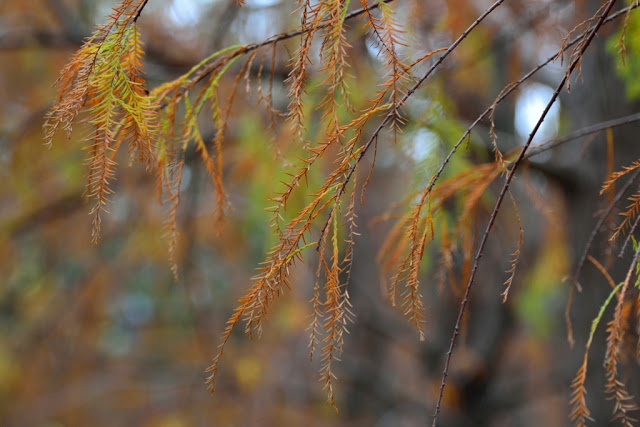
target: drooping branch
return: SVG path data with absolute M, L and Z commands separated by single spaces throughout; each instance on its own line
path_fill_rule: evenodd
M 260 42 L 256 42 L 238 47 L 237 51 L 233 52 L 233 56 L 241 56 L 267 46 L 271 45 L 314 31 L 325 29 L 329 27 L 331 23 L 325 22 L 313 27 L 305 27 L 298 30 L 281 33 L 270 37 Z M 186 92 L 188 88 L 192 87 L 207 77 L 213 72 L 219 68 L 219 63 L 205 60 L 195 66 L 190 70 L 189 74 L 194 76 L 190 81 L 189 85 L 181 88 L 182 93 Z M 395 0 L 383 0 L 366 8 L 364 7 L 349 13 L 344 16 L 344 20 L 350 20 L 364 14 L 369 10 L 373 10 L 379 8 L 381 3 L 390 3 Z M 166 106 L 166 104 L 161 104 L 161 106 Z
M 436 69 L 477 26 L 493 11 L 505 1 L 499 0 L 493 4 L 469 26 L 439 58 L 430 68 L 407 92 L 402 98 L 400 102 L 403 105 L 427 79 Z M 393 111 L 387 114 L 368 140 L 361 149 L 353 165 L 349 170 L 343 182 L 336 191 L 335 200 L 339 200 L 346 190 L 348 184 L 357 167 L 369 149 L 377 139 L 381 131 L 394 119 L 395 115 Z M 328 221 L 323 228 L 323 235 L 328 226 Z
M 247 333 L 261 332 L 263 318 L 276 298 L 289 286 L 289 270 L 301 256 L 303 250 L 315 245 L 320 255 L 320 270 L 326 277 L 327 300 L 322 302 L 318 285 L 314 289 L 314 311 L 330 318 L 323 328 L 328 334 L 323 375 L 327 389 L 331 389 L 331 362 L 342 349 L 342 334 L 349 315 L 348 295 L 341 277 L 349 272 L 355 232 L 354 191 L 346 215 L 341 213 L 343 196 L 356 187 L 356 172 L 368 150 L 375 152 L 382 129 L 400 127 L 400 109 L 412 95 L 475 28 L 505 0 L 498 0 L 472 23 L 417 82 L 406 92 L 398 85 L 399 79 L 408 78 L 411 67 L 441 50 L 433 51 L 407 66 L 401 61 L 392 64 L 388 84 L 383 85 L 375 104 L 347 125 L 339 126 L 335 105 L 328 107 L 334 121 L 324 140 L 316 147 L 309 150 L 300 173 L 287 185 L 290 190 L 305 178 L 311 164 L 331 148 L 342 147 L 337 155 L 337 167 L 317 192 L 311 195 L 312 201 L 282 230 L 276 230 L 280 241 L 268 255 L 266 264 L 259 272 L 256 281 L 229 320 L 218 355 L 212 365 L 211 387 L 224 346 L 237 322 L 245 320 Z M 333 3 L 333 23 L 321 21 L 312 29 L 305 28 L 271 37 L 261 42 L 227 48 L 217 52 L 195 66 L 184 76 L 172 83 L 171 90 L 157 92 L 163 101 L 150 107 L 146 104 L 135 109 L 152 110 L 166 118 L 162 132 L 171 127 L 166 144 L 171 154 L 160 152 L 157 163 L 179 168 L 173 174 L 158 165 L 160 187 L 166 191 L 172 204 L 168 231 L 175 236 L 175 217 L 179 200 L 180 178 L 180 137 L 185 139 L 183 147 L 193 140 L 215 183 L 217 195 L 223 200 L 222 181 L 221 145 L 235 92 L 242 75 L 246 76 L 260 48 L 269 45 L 273 51 L 269 84 L 272 85 L 276 46 L 279 41 L 338 24 L 341 33 L 328 36 L 330 40 L 343 38 L 343 21 L 365 13 L 375 22 L 369 11 L 393 0 L 388 0 L 347 14 L 340 1 Z M 472 238 L 467 239 L 470 273 L 447 357 L 433 422 L 435 426 L 445 385 L 450 360 L 483 250 L 503 200 L 516 171 L 524 160 L 575 138 L 639 120 L 639 114 L 582 129 L 567 136 L 533 146 L 532 140 L 549 109 L 564 88 L 590 42 L 600 27 L 625 11 L 609 16 L 613 0 L 588 22 L 599 21 L 575 39 L 563 45 L 561 52 L 575 44 L 580 44 L 571 57 L 571 65 L 525 145 L 518 155 L 504 157 L 513 163 L 500 163 L 500 169 L 508 173 L 471 267 Z M 469 136 L 477 124 L 495 112 L 496 106 L 540 69 L 558 57 L 554 55 L 502 91 L 491 106 L 469 127 L 444 160 L 426 188 L 416 195 L 419 200 L 412 214 L 423 228 L 414 228 L 410 238 L 412 249 L 402 268 L 411 273 L 401 277 L 406 281 L 412 308 L 407 311 L 423 337 L 421 326 L 422 305 L 417 281 L 418 265 L 423 256 L 426 241 L 434 236 L 431 214 L 432 189 L 458 148 Z M 107 181 L 112 177 L 113 152 L 123 140 L 111 141 L 118 132 L 109 132 L 112 126 L 140 136 L 131 138 L 133 153 L 144 158 L 153 144 L 152 138 L 147 138 L 146 117 L 132 115 L 125 127 L 121 123 L 120 108 L 113 103 L 93 107 L 117 112 L 105 123 L 99 122 L 106 144 L 91 146 L 93 162 L 90 187 L 99 191 L 93 195 L 103 204 L 108 193 Z M 217 132 L 214 141 L 216 153 L 210 156 L 197 124 L 198 113 L 209 100 L 213 104 L 212 115 Z M 233 84 L 227 104 L 222 109 L 217 91 L 222 75 L 239 58 L 245 61 Z M 481 169 L 487 181 L 470 191 L 463 218 L 468 220 L 472 205 L 476 204 L 489 184 L 499 175 L 498 165 L 490 164 Z M 346 41 L 339 40 L 332 48 L 336 66 L 330 73 L 328 87 L 333 91 L 340 91 L 345 60 L 342 56 Z M 397 55 L 391 46 L 398 41 L 384 34 L 384 24 L 371 25 L 392 61 Z M 175 131 L 176 105 L 183 99 L 189 117 L 184 134 Z M 345 255 L 341 257 L 342 249 L 338 247 L 338 220 L 342 215 L 350 228 Z M 305 243 L 314 221 L 329 214 L 316 242 Z M 382 112 L 380 123 L 368 140 L 361 139 L 365 123 Z M 197 83 L 207 81 L 207 86 L 192 105 L 187 94 Z M 126 92 L 143 103 L 142 83 L 132 78 L 133 87 Z M 133 22 L 137 20 L 148 0 L 140 0 Z M 129 62 L 135 64 L 138 60 L 137 47 L 130 54 Z M 271 88 L 268 95 L 259 94 L 258 98 L 271 105 Z M 99 46 L 94 57 L 92 68 L 98 61 Z M 331 242 L 327 246 L 330 256 L 325 255 L 325 242 Z M 62 114 L 63 128 L 69 117 Z M 133 36 L 132 47 L 137 45 L 137 36 Z M 473 175 L 470 182 L 483 181 Z M 83 58 L 82 64 L 88 67 L 89 61 Z M 144 140 L 142 145 L 136 146 L 137 140 Z M 262 64 L 257 79 L 262 77 Z M 82 102 L 89 97 L 83 92 Z M 637 2 L 625 10 L 637 7 Z
M 523 147 L 518 157 L 511 166 L 489 219 L 477 251 L 465 290 L 447 354 L 438 398 L 433 418 L 432 427 L 437 426 L 437 418 L 439 413 L 451 359 L 466 308 L 479 264 L 487 241 L 502 203 L 516 172 L 541 125 L 549 111 L 568 81 L 571 74 L 580 62 L 584 53 L 604 22 L 616 1 L 609 0 L 593 28 L 586 31 L 585 36 L 579 50 L 574 57 L 566 73 L 559 83 Z

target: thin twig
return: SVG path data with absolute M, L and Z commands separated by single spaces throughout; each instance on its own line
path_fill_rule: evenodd
M 436 427 L 438 413 L 439 413 L 447 377 L 452 354 L 460 329 L 461 322 L 464 315 L 469 298 L 470 293 L 483 251 L 503 200 L 518 167 L 521 163 L 533 139 L 540 127 L 544 119 L 566 84 L 570 75 L 579 63 L 586 49 L 589 45 L 604 22 L 611 9 L 615 3 L 615 0 L 609 0 L 597 23 L 590 32 L 568 70 L 555 90 L 551 98 L 536 124 L 527 141 L 509 171 L 488 222 L 477 252 L 459 311 L 447 356 L 444 369 L 437 403 L 433 418 L 432 427 Z
M 543 142 L 532 147 L 525 157 L 527 159 L 572 140 L 588 135 L 596 133 L 606 129 L 633 123 L 640 121 L 640 113 L 638 113 L 610 120 L 579 129 L 562 137 L 556 138 Z
M 144 0 L 144 1 L 139 7 L 133 20 L 134 23 L 136 23 L 138 19 L 139 19 L 142 12 L 148 2 L 148 0 Z
M 465 131 L 441 163 L 439 168 L 432 178 L 424 193 L 425 197 L 430 193 L 449 162 L 463 142 L 469 138 L 472 130 L 483 120 L 509 95 L 541 69 L 553 61 L 557 59 L 561 51 L 558 51 L 524 75 L 518 80 L 503 89 L 492 105 L 487 108 Z M 528 158 L 575 138 L 584 136 L 577 131 L 566 136 L 566 140 L 562 139 L 543 142 L 536 151 L 532 151 L 526 158 Z M 609 127 L 603 125 L 607 122 L 599 124 L 605 128 L 633 122 L 640 119 L 640 113 L 637 118 L 632 120 L 630 118 L 636 115 L 610 121 Z M 640 6 L 635 4 L 614 13 L 603 22 L 608 23 L 629 11 Z M 565 45 L 565 49 L 570 48 L 582 39 L 582 36 L 578 36 Z M 584 135 L 595 132 L 594 128 L 599 125 L 594 126 L 583 129 Z M 549 144 L 548 148 L 544 144 Z
M 279 42 L 307 33 L 313 29 L 309 28 L 304 28 L 306 29 L 297 30 L 274 35 L 260 42 L 253 42 L 242 47 L 233 52 L 232 57 L 245 54 L 271 44 L 276 44 Z M 218 68 L 218 61 L 203 65 L 203 67 L 198 73 L 195 78 L 190 81 L 194 84 L 207 77 L 212 72 Z M 346 15 L 344 19 L 348 20 L 363 14 L 369 10 L 377 9 L 381 3 L 390 3 L 395 0 L 383 0 L 371 6 L 368 9 L 363 7 L 352 12 Z M 318 30 L 328 27 L 331 23 L 323 23 L 314 28 Z
M 475 28 L 478 25 L 494 10 L 504 2 L 504 0 L 497 0 L 465 30 L 432 66 L 407 92 L 400 101 L 400 105 L 404 105 L 409 97 L 416 91 L 445 59 Z M 357 167 L 368 150 L 377 138 L 382 129 L 395 117 L 395 112 L 392 110 L 383 120 L 373 133 L 360 152 L 354 163 L 346 175 L 343 182 L 336 191 L 335 201 L 337 201 L 343 195 L 350 180 Z M 322 229 L 321 236 L 325 233 L 328 228 L 329 222 L 328 220 Z M 334 203 L 330 217 L 336 208 L 337 203 Z
M 573 278 L 574 285 L 581 291 L 578 281 L 580 275 L 586 259 L 597 234 L 607 218 L 617 203 L 631 186 L 640 176 L 640 168 L 632 176 L 621 189 L 612 200 L 605 211 L 600 216 L 590 235 L 584 250 L 578 263 Z
M 625 250 L 634 234 L 637 227 L 640 221 L 640 216 L 638 216 L 635 221 L 628 233 L 624 243 L 622 247 L 618 256 L 618 257 L 622 258 Z

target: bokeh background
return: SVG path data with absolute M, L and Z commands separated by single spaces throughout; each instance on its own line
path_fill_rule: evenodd
M 358 205 L 359 230 L 349 288 L 355 316 L 337 372 L 337 413 L 327 404 L 318 373 L 319 361 L 308 362 L 308 327 L 317 258 L 311 255 L 297 267 L 292 289 L 277 302 L 261 340 L 251 341 L 238 330 L 228 344 L 214 396 L 203 383 L 227 319 L 273 241 L 266 209 L 295 153 L 286 125 L 270 126 L 269 113 L 255 103 L 261 61 L 270 68 L 270 54 L 259 56 L 250 72 L 254 83 L 252 93 L 237 99 L 224 148 L 225 180 L 232 207 L 224 227 L 214 227 L 211 214 L 216 202 L 204 166 L 188 151 L 179 212 L 178 282 L 173 281 L 163 229 L 166 211 L 154 195 L 154 178 L 122 156 L 100 243 L 92 246 L 89 208 L 83 199 L 86 170 L 83 136 L 89 131 L 78 124 L 71 139 L 60 136 L 49 151 L 43 144 L 42 119 L 55 97 L 54 82 L 64 63 L 116 3 L 111 0 L 0 0 L 0 426 L 414 426 L 430 424 L 447 349 L 458 309 L 464 273 L 440 286 L 437 253 L 427 253 L 421 278 L 426 304 L 427 338 L 423 343 L 402 313 L 388 304 L 376 256 L 392 226 L 394 208 L 410 190 L 424 187 L 449 148 L 507 85 L 558 50 L 567 32 L 602 6 L 597 0 L 508 0 L 478 28 L 406 106 L 407 123 L 396 146 L 383 137 L 364 206 Z M 592 265 L 585 266 L 571 313 L 577 345 L 569 347 L 564 314 L 570 285 L 562 280 L 572 274 L 599 212 L 608 201 L 597 194 L 607 172 L 638 159 L 637 123 L 579 138 L 533 158 L 512 186 L 524 227 L 524 246 L 509 301 L 504 305 L 500 295 L 518 235 L 510 206 L 501 213 L 483 259 L 449 377 L 440 421 L 442 426 L 562 426 L 568 424 L 570 384 L 580 362 L 590 324 L 611 288 Z M 150 88 L 180 75 L 207 55 L 226 46 L 253 42 L 296 27 L 299 21 L 293 0 L 246 0 L 244 8 L 229 0 L 150 0 L 139 22 L 146 47 L 145 69 Z M 627 31 L 628 56 L 622 69 L 615 47 L 622 18 L 603 28 L 582 62 L 581 75 L 560 98 L 540 132 L 539 141 L 637 112 L 640 24 L 633 12 Z M 450 44 L 491 3 L 483 0 L 397 0 L 391 4 L 406 31 L 404 52 L 411 58 Z M 497 109 L 494 123 L 504 152 L 523 143 L 568 64 L 556 61 L 541 71 Z M 381 82 L 382 64 L 376 47 L 366 37 L 363 18 L 349 20 L 351 91 L 356 102 L 364 102 Z M 599 331 L 591 354 L 588 401 L 597 425 L 608 424 L 613 405 L 602 394 L 604 337 Z M 277 46 L 273 88 L 274 107 L 286 111 L 288 60 L 298 44 L 296 38 Z M 451 172 L 492 159 L 488 123 L 482 122 Z M 612 260 L 605 229 L 591 253 L 602 261 Z M 490 187 L 484 208 L 477 212 L 478 236 L 495 200 L 496 188 Z M 631 390 L 637 390 L 637 360 L 627 359 L 623 371 Z M 622 279 L 627 261 L 607 264 L 615 280 Z M 313 88 L 321 79 L 310 81 L 310 101 L 319 99 Z M 232 85 L 233 69 L 223 85 Z

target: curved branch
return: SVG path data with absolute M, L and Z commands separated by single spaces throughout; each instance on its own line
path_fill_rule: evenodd
M 270 37 L 260 42 L 254 42 L 243 46 L 234 51 L 227 60 L 233 57 L 241 56 L 253 51 L 272 44 L 305 34 L 313 30 L 314 28 L 304 28 L 303 29 L 277 34 Z M 190 81 L 195 85 L 220 67 L 219 61 L 211 63 L 203 63 L 196 65 L 197 69 L 192 69 L 189 73 L 194 73 L 199 67 L 203 67 L 198 72 L 195 78 Z M 344 20 L 349 20 L 365 13 L 369 10 L 378 9 L 381 3 L 390 3 L 395 0 L 381 0 L 381 1 L 367 8 L 361 8 L 349 13 L 345 16 Z M 331 23 L 326 23 L 316 26 L 315 30 L 327 28 Z M 188 90 L 184 88 L 183 92 Z
M 485 18 L 504 2 L 504 0 L 497 0 L 465 30 L 432 66 L 407 92 L 400 101 L 400 105 L 404 105 L 408 99 L 426 80 L 444 60 Z M 366 153 L 376 140 L 382 130 L 395 116 L 393 109 L 383 120 L 363 147 L 358 156 L 346 175 L 344 181 L 336 191 L 335 201 L 336 201 L 343 195 L 350 180 L 358 165 Z M 326 232 L 329 221 L 327 221 L 321 233 L 321 237 Z M 335 210 L 337 203 L 333 204 L 332 213 Z
M 135 24 L 140 17 L 140 16 L 143 10 L 147 4 L 148 2 L 148 0 L 144 0 L 142 4 L 139 7 L 137 11 L 133 20 L 133 21 Z
M 523 160 L 526 153 L 534 137 L 538 131 L 544 119 L 561 92 L 568 81 L 571 74 L 578 65 L 583 55 L 607 17 L 612 8 L 616 0 L 609 0 L 596 24 L 593 28 L 588 30 L 588 35 L 580 47 L 566 73 L 558 85 L 517 158 L 510 169 L 494 207 L 488 222 L 477 252 L 459 311 L 447 356 L 443 373 L 438 399 L 433 417 L 433 421 L 432 426 L 435 427 L 437 423 L 437 417 L 439 413 L 449 368 L 451 358 L 460 329 L 461 322 L 464 315 L 469 298 L 470 293 L 485 246 L 499 210 L 517 169 Z

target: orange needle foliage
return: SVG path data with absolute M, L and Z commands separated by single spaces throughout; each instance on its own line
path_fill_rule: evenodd
M 132 161 L 141 162 L 154 175 L 159 199 L 168 204 L 166 227 L 172 271 L 178 281 L 176 253 L 178 231 L 177 220 L 186 149 L 193 147 L 210 177 L 216 199 L 213 227 L 221 227 L 229 204 L 224 184 L 223 148 L 234 99 L 242 81 L 250 89 L 250 72 L 259 51 L 272 63 L 266 92 L 258 81 L 258 102 L 268 110 L 272 120 L 283 119 L 303 153 L 279 192 L 274 191 L 271 224 L 277 239 L 228 321 L 207 382 L 213 392 L 224 349 L 235 327 L 242 323 L 248 336 L 261 335 L 265 320 L 277 299 L 292 286 L 292 270 L 309 248 L 316 248 L 318 264 L 311 303 L 310 358 L 321 344 L 320 376 L 331 405 L 335 407 L 335 361 L 339 361 L 349 324 L 354 317 L 347 287 L 357 233 L 356 192 L 362 201 L 374 167 L 383 128 L 390 127 L 394 144 L 408 119 L 403 111 L 409 98 L 482 21 L 503 3 L 499 0 L 487 9 L 450 46 L 412 57 L 390 1 L 373 2 L 360 0 L 362 8 L 348 13 L 350 0 L 299 0 L 300 24 L 298 30 L 277 35 L 261 42 L 228 47 L 210 55 L 185 74 L 148 91 L 142 70 L 143 47 L 136 22 L 147 2 L 143 0 L 124 0 L 72 57 L 57 82 L 58 99 L 45 118 L 45 138 L 50 145 L 58 128 L 69 133 L 80 112 L 93 131 L 85 138 L 88 155 L 88 178 L 86 196 L 93 204 L 93 241 L 99 240 L 102 213 L 106 212 L 116 169 L 116 154 L 124 144 Z M 502 295 L 505 302 L 513 285 L 525 235 L 516 201 L 508 189 L 516 171 L 525 162 L 535 131 L 519 152 L 503 154 L 499 149 L 493 118 L 496 106 L 542 66 L 538 67 L 501 91 L 495 102 L 470 126 L 426 184 L 381 218 L 396 220 L 378 254 L 383 276 L 388 278 L 387 294 L 414 326 L 421 341 L 426 337 L 425 307 L 419 279 L 427 252 L 439 252 L 441 283 L 449 283 L 455 295 L 464 295 L 439 391 L 442 395 L 451 355 L 480 258 L 504 196 L 509 193 L 518 230 L 516 250 L 512 253 Z M 629 296 L 638 267 L 638 248 L 625 280 L 616 287 L 605 269 L 594 260 L 614 289 L 593 323 L 584 358 L 574 381 L 571 418 L 580 426 L 590 419 L 585 396 L 587 357 L 593 334 L 609 302 L 617 296 L 614 315 L 607 328 L 606 391 L 615 404 L 615 417 L 630 426 L 634 419 L 628 414 L 637 408 L 620 377 L 618 366 L 625 332 L 635 314 Z M 360 15 L 364 21 L 363 30 L 384 64 L 375 94 L 365 103 L 353 101 L 348 85 L 355 72 L 349 61 L 348 21 Z M 488 116 L 495 160 L 441 177 L 443 171 L 476 124 Z M 609 2 L 592 17 L 569 32 L 558 55 L 571 48 L 571 64 L 546 111 L 557 98 L 600 26 L 621 14 L 608 16 L 614 2 Z M 273 108 L 274 67 L 278 42 L 299 36 L 298 47 L 289 62 L 288 83 L 289 106 L 285 113 Z M 638 221 L 640 194 L 636 189 L 612 238 L 634 230 Z M 619 179 L 640 168 L 638 161 L 607 178 L 601 192 L 608 192 Z M 309 138 L 307 115 L 316 113 L 322 136 L 316 140 Z M 485 233 L 474 257 L 477 222 L 491 211 Z M 493 211 L 487 208 L 493 183 L 499 183 L 503 173 L 505 177 Z M 308 109 L 311 80 L 321 89 L 321 97 Z M 293 213 L 286 209 L 302 191 L 304 203 Z M 202 125 L 205 116 L 215 129 L 213 137 L 207 137 Z M 426 73 L 416 77 L 416 70 L 433 57 L 433 64 Z M 459 275 L 454 269 L 454 252 L 463 257 Z M 363 159 L 368 151 L 374 155 L 367 174 Z M 222 84 L 226 73 L 236 73 L 230 86 Z M 324 177 L 320 184 L 308 183 L 317 171 Z M 312 67 L 316 48 L 319 65 Z M 262 81 L 263 64 L 257 74 Z M 358 187 L 359 176 L 367 177 Z

